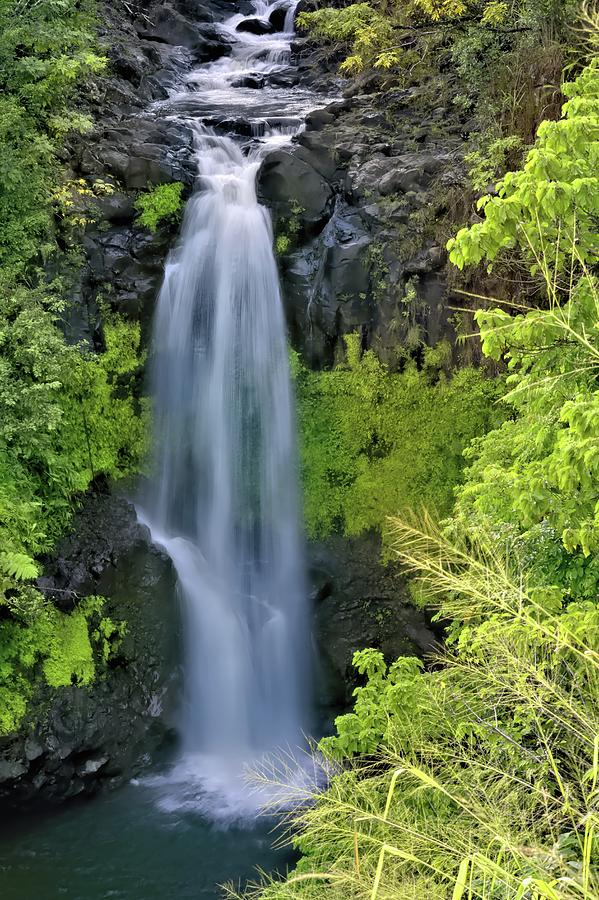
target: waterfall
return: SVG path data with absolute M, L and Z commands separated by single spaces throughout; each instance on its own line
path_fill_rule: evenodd
M 258 90 L 232 86 L 250 74 L 268 78 L 288 66 L 290 33 L 255 35 L 236 30 L 243 17 L 237 13 L 220 27 L 232 46 L 231 56 L 197 68 L 161 112 L 186 121 L 193 128 L 199 187 L 187 204 L 180 240 L 168 260 L 154 320 L 151 374 L 155 417 L 155 483 L 144 513 L 156 541 L 166 548 L 177 570 L 184 617 L 185 673 L 184 755 L 219 761 L 228 771 L 237 771 L 240 763 L 283 745 L 298 746 L 307 723 L 309 700 L 309 625 L 298 510 L 294 412 L 289 372 L 286 334 L 269 213 L 257 201 L 255 180 L 264 153 L 299 130 L 310 100 L 300 88 L 282 90 L 267 86 Z M 221 135 L 205 123 L 220 115 L 232 116 L 237 109 L 250 116 L 256 138 L 243 145 L 234 135 Z M 286 9 L 285 28 L 293 21 L 293 5 L 255 1 L 255 15 L 264 18 L 277 6 Z

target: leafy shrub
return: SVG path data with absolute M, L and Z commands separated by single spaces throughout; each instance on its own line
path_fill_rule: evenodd
M 482 309 L 476 314 L 485 354 L 508 363 L 508 392 L 503 399 L 518 414 L 475 443 L 467 453 L 472 465 L 459 496 L 452 527 L 457 532 L 481 527 L 493 531 L 537 578 L 539 586 L 557 584 L 573 598 L 595 598 L 599 576 L 596 552 L 599 547 L 599 519 L 596 505 L 597 461 L 596 446 L 599 423 L 599 396 L 596 385 L 599 356 L 598 334 L 599 286 L 588 265 L 597 255 L 599 210 L 599 66 L 594 62 L 565 90 L 570 97 L 563 121 L 544 124 L 522 172 L 511 173 L 500 183 L 499 196 L 484 203 L 485 221 L 460 232 L 451 244 L 452 259 L 460 266 L 493 259 L 518 251 L 546 297 L 541 307 L 509 313 L 505 308 Z
M 459 370 L 449 380 L 432 364 L 437 353 L 431 349 L 422 372 L 411 366 L 403 373 L 391 373 L 371 351 L 361 354 L 358 335 L 347 337 L 347 363 L 330 371 L 310 372 L 298 360 L 294 360 L 307 528 L 312 536 L 325 535 L 338 528 L 351 535 L 370 529 L 383 529 L 386 516 L 429 505 L 443 515 L 451 509 L 454 487 L 461 479 L 463 452 L 473 437 L 481 435 L 503 418 L 494 401 L 501 395 L 501 385 L 474 369 Z
M 139 213 L 138 222 L 154 233 L 162 222 L 171 221 L 179 215 L 182 205 L 182 198 L 183 184 L 178 182 L 160 185 L 145 193 L 140 194 L 135 202 L 135 206 Z

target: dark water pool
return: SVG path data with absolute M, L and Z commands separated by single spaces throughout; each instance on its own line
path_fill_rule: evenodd
M 272 821 L 260 818 L 251 826 L 214 824 L 191 809 L 165 810 L 157 800 L 157 790 L 150 780 L 41 817 L 0 822 L 0 900 L 191 900 L 214 900 L 222 896 L 217 885 L 227 881 L 238 883 L 254 878 L 256 866 L 271 871 L 284 871 L 293 858 L 289 851 L 273 851 Z

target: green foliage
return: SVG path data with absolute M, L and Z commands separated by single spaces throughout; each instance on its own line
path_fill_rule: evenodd
M 483 149 L 475 150 L 466 155 L 465 160 L 468 165 L 471 184 L 475 191 L 487 191 L 490 185 L 496 181 L 499 173 L 505 171 L 507 159 L 516 154 L 520 154 L 524 148 L 522 140 L 518 135 L 512 135 L 494 140 L 490 139 L 483 142 Z
M 353 665 L 361 675 L 367 675 L 367 684 L 354 690 L 355 704 L 353 713 L 337 717 L 335 724 L 338 736 L 323 739 L 320 743 L 321 750 L 331 757 L 341 759 L 357 754 L 374 754 L 388 737 L 388 728 L 392 722 L 395 730 L 399 719 L 403 718 L 404 726 L 411 725 L 422 700 L 422 662 L 414 657 L 401 657 L 388 667 L 381 652 L 370 648 L 354 653 Z
M 180 181 L 167 184 L 159 185 L 146 192 L 139 195 L 135 202 L 135 206 L 139 213 L 138 222 L 152 232 L 156 232 L 160 224 L 166 221 L 172 221 L 179 216 L 182 206 L 182 197 L 183 185 Z
M 57 326 L 57 305 L 44 294 L 17 288 L 0 305 L 0 540 L 3 550 L 0 559 L 0 590 L 38 574 L 32 557 L 49 549 L 70 520 L 72 502 L 100 472 L 114 478 L 137 469 L 145 450 L 145 407 L 132 397 L 132 387 L 142 363 L 139 325 L 116 320 L 105 326 L 106 352 L 94 355 L 81 347 L 67 345 Z
M 40 573 L 34 557 L 49 550 L 68 524 L 76 499 L 100 472 L 114 478 L 138 468 L 143 456 L 146 430 L 144 406 L 134 399 L 133 386 L 142 362 L 139 326 L 116 319 L 105 325 L 106 352 L 94 355 L 82 347 L 67 345 L 57 325 L 61 304 L 48 293 L 16 287 L 11 293 L 0 294 L 0 547 L 0 611 L 3 617 L 0 632 L 0 733 L 14 730 L 22 719 L 38 678 L 43 677 L 53 688 L 72 682 L 88 684 L 95 670 L 87 618 L 98 610 L 96 601 L 89 601 L 68 617 L 54 608 L 26 583 Z M 105 619 L 97 636 L 100 658 L 105 662 L 118 636 Z
M 500 184 L 498 197 L 484 200 L 485 221 L 462 231 L 450 245 L 454 262 L 461 266 L 517 254 L 533 281 L 540 307 L 517 302 L 477 311 L 484 353 L 507 366 L 509 419 L 473 441 L 467 452 L 470 462 L 451 518 L 438 527 L 430 516 L 420 528 L 395 519 L 391 527 L 391 548 L 448 629 L 447 647 L 435 666 L 423 672 L 416 661 L 402 659 L 389 667 L 378 650 L 361 651 L 354 659 L 366 683 L 356 691 L 355 711 L 337 719 L 337 736 L 321 741 L 320 752 L 346 763 L 310 808 L 305 801 L 291 818 L 303 859 L 286 881 L 265 883 L 256 892 L 269 900 L 371 898 L 459 900 L 592 900 L 599 896 L 599 608 L 598 601 L 599 483 L 599 287 L 594 269 L 598 250 L 597 115 L 599 65 L 594 60 L 565 91 L 570 98 L 562 121 L 544 123 L 522 171 L 508 174 Z M 497 4 L 484 14 L 492 21 L 506 13 Z M 359 433 L 362 418 L 354 415 L 354 427 Z
M 479 436 L 503 419 L 494 401 L 501 395 L 501 383 L 487 379 L 476 369 L 463 369 L 448 379 L 439 368 L 446 361 L 443 348 L 428 352 L 422 372 L 412 364 L 402 373 L 391 373 L 370 350 L 361 356 L 358 335 L 347 337 L 347 363 L 330 371 L 312 372 L 294 359 L 307 530 L 312 536 L 325 535 L 338 528 L 353 536 L 371 528 L 382 529 L 387 516 L 429 505 L 443 515 L 451 509 L 454 488 L 461 480 L 463 452 L 473 437 Z
M 103 642 L 111 638 L 114 628 L 111 622 L 109 628 L 104 624 L 111 621 L 100 617 L 104 602 L 102 598 L 91 597 L 82 602 L 72 613 L 66 614 L 59 611 L 32 589 L 27 589 L 37 597 L 25 616 L 13 608 L 11 617 L 0 622 L 0 734 L 7 734 L 16 730 L 27 711 L 27 705 L 35 690 L 39 678 L 43 678 L 48 685 L 55 689 L 73 684 L 88 685 L 96 675 L 97 663 L 106 663 L 110 653 L 101 642 L 98 655 L 89 636 L 95 620 L 100 620 L 93 638 L 98 643 L 97 630 L 101 633 Z
M 327 41 L 342 42 L 350 45 L 350 53 L 341 65 L 341 70 L 348 73 L 362 71 L 367 65 L 387 69 L 399 63 L 401 57 L 399 49 L 385 50 L 386 46 L 394 43 L 393 24 L 388 17 L 379 13 L 370 3 L 362 2 L 337 9 L 325 8 L 312 12 L 301 12 L 298 17 L 298 25 L 302 28 L 309 30 L 313 36 Z
M 105 665 L 112 656 L 120 649 L 123 640 L 127 632 L 127 624 L 124 620 L 116 623 L 109 617 L 103 617 L 100 621 L 97 627 L 93 632 L 92 636 L 99 650 L 102 661 Z
M 279 256 L 283 256 L 291 251 L 295 248 L 301 227 L 300 215 L 304 210 L 296 199 L 291 204 L 291 210 L 290 215 L 278 223 L 278 232 L 275 242 L 275 250 Z
M 531 273 L 539 269 L 539 258 L 549 246 L 555 252 L 558 269 L 564 268 L 574 245 L 580 262 L 594 262 L 599 251 L 598 222 L 599 210 L 599 61 L 594 60 L 574 82 L 564 85 L 563 92 L 570 98 L 563 108 L 563 117 L 559 122 L 544 121 L 539 128 L 535 145 L 528 155 L 522 171 L 508 173 L 497 185 L 497 197 L 484 196 L 479 202 L 479 208 L 484 210 L 484 221 L 462 230 L 448 244 L 451 261 L 460 268 L 478 263 L 484 258 L 491 262 L 501 253 L 518 247 L 531 261 Z
M 28 583 L 40 573 L 36 557 L 50 550 L 69 522 L 78 498 L 99 474 L 116 477 L 137 469 L 144 452 L 146 408 L 136 397 L 142 362 L 139 326 L 106 316 L 103 353 L 92 353 L 86 345 L 69 346 L 60 327 L 69 288 L 69 271 L 81 261 L 77 247 L 83 228 L 94 216 L 89 207 L 96 197 L 113 192 L 113 185 L 97 179 L 92 185 L 61 170 L 58 158 L 65 136 L 72 131 L 86 132 L 93 126 L 90 118 L 73 108 L 80 82 L 103 71 L 106 61 L 97 53 L 95 8 L 90 0 L 75 3 L 53 0 L 0 0 L 0 734 L 16 729 L 40 678 L 53 688 L 72 683 L 88 684 L 95 674 L 94 656 L 104 663 L 117 645 L 123 628 L 100 616 L 101 601 L 91 597 L 68 616 L 60 612 Z M 89 629 L 92 619 L 95 627 L 92 646 Z M 61 273 L 52 282 L 46 272 Z
M 354 714 L 338 720 L 339 736 L 322 742 L 321 749 L 338 757 L 364 749 L 371 755 L 338 769 L 327 791 L 316 797 L 311 807 L 303 801 L 291 818 L 295 842 L 304 854 L 297 868 L 285 881 L 264 883 L 257 893 L 268 900 L 387 898 L 397 900 L 464 898 L 468 900 L 593 900 L 599 890 L 599 820 L 596 804 L 599 770 L 599 605 L 595 602 L 573 604 L 562 612 L 540 604 L 526 586 L 526 578 L 483 545 L 456 547 L 444 537 L 396 523 L 397 548 L 402 561 L 426 580 L 426 589 L 439 597 L 441 616 L 461 619 L 477 613 L 436 671 L 420 673 L 416 662 L 405 660 L 387 670 L 379 652 L 366 650 L 356 660 L 368 680 L 358 697 Z
M 522 33 L 534 30 L 537 41 L 542 32 L 553 28 L 555 33 L 565 28 L 576 6 L 567 0 L 521 0 L 510 4 L 493 0 L 417 0 L 395 5 L 373 0 L 335 8 L 325 7 L 312 12 L 301 12 L 297 24 L 317 39 L 346 47 L 348 54 L 341 67 L 341 71 L 357 73 L 369 67 L 387 69 L 415 66 L 424 51 L 428 53 L 450 46 L 474 65 L 475 53 L 466 50 L 468 43 L 485 41 L 491 54 L 502 45 L 504 50 Z M 484 60 L 476 72 L 482 78 Z
M 516 415 L 477 442 L 467 452 L 472 463 L 450 527 L 457 533 L 479 527 L 493 530 L 537 580 L 539 586 L 559 585 L 573 598 L 595 598 L 598 584 L 599 512 L 595 490 L 599 473 L 596 448 L 599 425 L 599 396 L 596 383 L 599 360 L 599 298 L 597 281 L 586 266 L 597 256 L 599 211 L 599 66 L 594 61 L 566 91 L 572 99 L 566 104 L 563 121 L 543 124 L 523 171 L 509 174 L 500 185 L 499 196 L 484 203 L 485 221 L 461 231 L 451 244 L 453 261 L 461 266 L 519 251 L 546 297 L 543 307 L 510 314 L 504 309 L 482 309 L 476 314 L 485 354 L 508 363 L 508 392 L 504 398 Z
M 0 283 L 21 274 L 39 254 L 46 255 L 55 249 L 55 228 L 52 205 L 52 190 L 60 174 L 56 156 L 59 141 L 68 130 L 88 129 L 89 121 L 72 112 L 70 106 L 78 81 L 102 70 L 105 62 L 95 51 L 93 7 L 88 0 L 73 5 L 59 0 L 38 0 L 34 2 L 19 0 L 0 0 L 0 188 Z

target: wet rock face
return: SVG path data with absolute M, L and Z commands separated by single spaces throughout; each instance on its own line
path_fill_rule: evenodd
M 323 541 L 310 543 L 308 550 L 309 573 L 314 607 L 314 635 L 316 654 L 320 670 L 319 683 L 322 701 L 343 710 L 352 704 L 352 691 L 358 682 L 352 665 L 353 654 L 358 650 L 373 647 L 382 651 L 389 662 L 403 655 L 422 656 L 432 652 L 438 644 L 439 636 L 432 629 L 429 617 L 410 603 L 405 581 L 395 566 L 382 564 L 380 538 L 372 533 L 355 538 L 334 535 Z
M 137 224 L 134 200 L 139 192 L 174 181 L 183 182 L 187 196 L 192 190 L 196 176 L 191 133 L 153 108 L 153 102 L 165 99 L 197 62 L 208 62 L 229 51 L 214 24 L 230 12 L 230 4 L 216 0 L 174 0 L 170 3 L 159 2 L 122 4 L 114 0 L 105 0 L 101 17 L 103 26 L 100 37 L 109 61 L 109 75 L 92 84 L 81 101 L 95 120 L 94 130 L 80 138 L 74 138 L 66 152 L 75 178 L 85 178 L 90 184 L 99 179 L 115 185 L 115 193 L 100 200 L 96 220 L 88 225 L 84 241 L 86 258 L 79 284 L 75 288 L 67 330 L 72 340 L 86 338 L 96 344 L 101 323 L 100 305 L 107 302 L 116 311 L 140 320 L 147 341 L 153 308 L 163 275 L 164 261 L 178 227 L 161 227 L 155 235 Z
M 440 106 L 433 90 L 424 95 L 416 89 L 379 92 L 370 86 L 370 93 L 354 94 L 309 114 L 305 131 L 287 148 L 273 152 L 265 160 L 259 175 L 259 192 L 264 202 L 272 208 L 276 235 L 291 235 L 280 255 L 283 294 L 293 342 L 313 367 L 331 365 L 342 351 L 342 336 L 351 332 L 361 332 L 364 346 L 374 347 L 383 360 L 393 363 L 398 344 L 432 344 L 453 334 L 445 274 L 445 236 L 438 225 L 462 195 L 464 186 L 462 126 Z
M 169 557 L 149 543 L 149 531 L 138 523 L 132 505 L 122 498 L 104 495 L 92 497 L 73 523 L 73 535 L 61 544 L 56 557 L 49 562 L 40 584 L 65 612 L 73 605 L 75 594 L 83 596 L 97 594 L 107 598 L 105 614 L 117 622 L 126 621 L 126 633 L 115 656 L 90 686 L 52 689 L 41 683 L 18 734 L 0 740 L 0 805 L 25 805 L 30 802 L 59 801 L 96 792 L 106 786 L 115 786 L 140 771 L 157 758 L 174 738 L 180 695 L 179 654 L 179 617 L 176 601 L 175 578 Z

